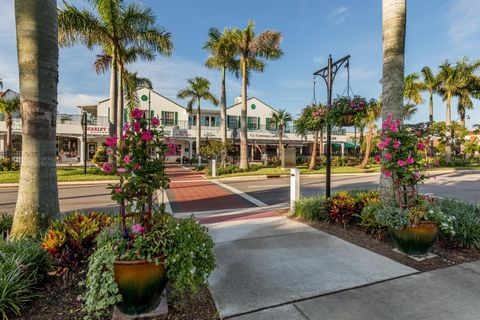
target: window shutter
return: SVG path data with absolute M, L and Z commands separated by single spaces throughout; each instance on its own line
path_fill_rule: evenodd
M 178 126 L 178 112 L 175 112 L 174 115 L 174 125 L 177 126 Z
M 161 111 L 161 123 L 164 127 L 165 125 L 166 120 L 165 117 L 165 112 L 163 111 Z
M 123 122 L 126 123 L 127 121 L 127 110 L 123 110 Z
M 239 116 L 237 116 L 238 121 L 238 125 L 237 128 L 241 128 L 241 117 Z
M 153 119 L 154 115 L 154 110 L 150 110 L 150 119 Z
M 260 117 L 258 117 L 257 120 L 257 130 L 261 129 L 260 128 Z

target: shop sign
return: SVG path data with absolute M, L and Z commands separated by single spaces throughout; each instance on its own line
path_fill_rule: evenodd
M 108 127 L 92 126 L 87 126 L 87 135 L 93 135 L 108 136 L 109 132 Z
M 21 121 L 17 121 L 13 120 L 12 123 L 12 131 L 19 132 L 23 131 L 22 130 L 22 123 Z
M 173 129 L 173 133 L 172 136 L 175 137 L 188 137 L 191 135 L 189 134 L 187 129 Z

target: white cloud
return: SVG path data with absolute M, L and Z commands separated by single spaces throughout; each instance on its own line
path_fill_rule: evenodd
M 349 8 L 345 6 L 343 6 L 336 8 L 334 11 L 329 14 L 329 19 L 335 23 L 335 24 L 339 24 L 345 21 L 345 20 L 350 14 L 350 10 Z
M 67 108 L 75 110 L 77 106 L 81 105 L 96 104 L 100 101 L 106 97 L 95 95 L 81 94 L 70 92 L 59 92 L 58 97 L 59 109 L 65 110 Z
M 480 1 L 476 0 L 457 0 L 450 11 L 449 16 L 449 21 L 451 22 L 448 34 L 452 42 L 458 45 L 467 45 L 469 41 L 478 41 L 472 37 L 480 31 L 480 21 L 478 15 L 480 11 Z
M 314 63 L 317 64 L 324 64 L 326 60 L 324 56 L 317 56 L 319 57 L 314 57 L 313 60 Z

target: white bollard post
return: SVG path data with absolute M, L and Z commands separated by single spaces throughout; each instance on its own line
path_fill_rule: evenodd
M 180 161 L 180 165 L 184 166 L 183 165 L 183 158 L 184 156 L 182 152 L 181 154 Z
M 216 177 L 216 161 L 214 158 L 212 161 L 212 169 L 211 167 L 212 171 L 211 171 L 212 173 L 212 177 Z
M 201 156 L 198 156 L 198 159 L 197 168 L 201 166 L 201 162 L 202 160 Z
M 299 200 L 300 196 L 300 173 L 299 169 L 291 169 L 290 176 L 290 211 L 294 213 L 295 206 L 295 202 Z

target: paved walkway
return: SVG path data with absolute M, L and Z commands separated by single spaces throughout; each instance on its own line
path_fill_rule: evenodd
M 422 273 L 377 254 L 305 225 L 282 216 L 272 207 L 260 208 L 233 192 L 206 180 L 198 174 L 179 167 L 172 167 L 167 170 L 171 175 L 173 188 L 169 194 L 169 198 L 176 198 L 177 203 L 172 205 L 175 214 L 193 210 L 199 222 L 207 225 L 214 240 L 217 267 L 209 279 L 211 293 L 222 319 L 249 320 L 383 320 L 389 319 L 402 320 L 449 320 L 453 319 L 466 320 L 480 319 L 480 262 L 465 264 L 431 272 Z
M 171 165 L 166 168 L 166 173 L 171 180 L 169 189 L 167 189 L 167 194 L 173 213 L 179 213 L 194 212 L 216 210 L 255 207 L 255 204 L 228 190 L 210 181 L 204 177 L 202 173 L 196 172 L 180 166 Z

